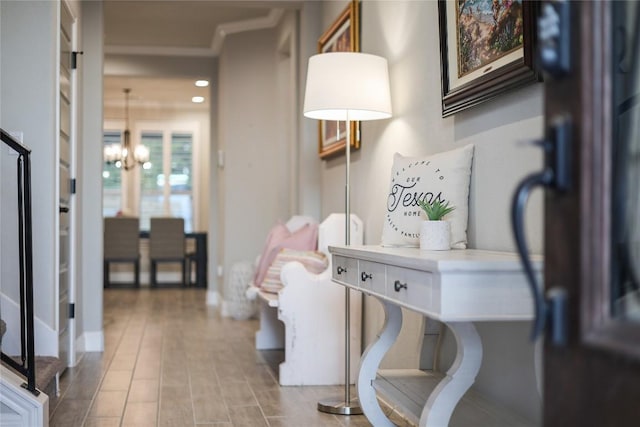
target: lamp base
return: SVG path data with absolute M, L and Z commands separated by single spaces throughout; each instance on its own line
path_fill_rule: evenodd
M 339 415 L 357 415 L 364 414 L 360 406 L 359 401 L 356 397 L 347 403 L 344 398 L 340 399 L 336 398 L 337 399 L 329 399 L 322 401 L 318 402 L 317 407 L 318 411 L 326 413 L 334 414 Z

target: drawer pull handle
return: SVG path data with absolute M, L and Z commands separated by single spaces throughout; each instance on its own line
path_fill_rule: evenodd
M 340 275 L 347 272 L 347 269 L 342 267 L 343 266 L 338 266 L 337 269 L 337 274 Z
M 407 285 L 405 282 L 404 284 L 402 283 L 398 280 L 397 279 L 394 283 L 394 288 L 396 292 L 399 292 L 402 288 L 407 289 Z
M 364 283 L 367 279 L 372 279 L 373 277 L 373 275 L 371 274 L 367 274 L 366 272 L 362 272 L 361 275 L 361 279 Z

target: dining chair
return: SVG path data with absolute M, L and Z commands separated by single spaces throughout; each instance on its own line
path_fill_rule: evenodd
M 134 267 L 134 281 L 132 285 L 136 287 L 140 287 L 140 272 L 139 229 L 139 218 L 135 217 L 105 217 L 104 222 L 103 255 L 103 285 L 105 288 L 110 287 L 116 283 L 110 281 L 110 265 L 113 263 L 132 263 Z
M 184 287 L 188 285 L 188 257 L 186 251 L 186 247 L 184 227 L 184 219 L 173 217 L 151 217 L 150 222 L 149 244 L 150 274 L 150 283 L 151 287 L 158 287 L 157 272 L 158 263 L 179 263 L 181 266 L 181 285 Z

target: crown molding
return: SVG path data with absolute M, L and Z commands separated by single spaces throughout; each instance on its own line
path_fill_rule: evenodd
M 283 9 L 271 9 L 268 15 L 264 17 L 222 24 L 216 27 L 212 41 L 209 48 L 178 47 L 154 46 L 138 46 L 106 45 L 103 51 L 107 54 L 136 55 L 161 56 L 196 57 L 217 57 L 220 52 L 226 36 L 232 34 L 248 31 L 252 31 L 271 28 L 275 27 L 279 22 L 284 12 Z
M 195 111 L 208 111 L 210 105 L 207 99 L 204 103 L 194 103 L 190 101 L 168 101 L 164 102 L 156 101 L 149 101 L 139 100 L 131 104 L 131 111 L 142 110 L 159 110 L 174 109 L 182 111 L 190 110 Z M 122 110 L 122 102 L 115 100 L 104 100 L 104 110 Z
M 232 34 L 248 31 L 253 31 L 275 27 L 279 22 L 284 12 L 283 9 L 271 9 L 270 13 L 264 17 L 228 23 L 220 25 L 216 28 L 211 45 L 211 49 L 214 53 L 214 56 L 218 56 L 220 52 L 226 36 Z
M 208 48 L 177 47 L 155 46 L 133 46 L 111 45 L 109 46 L 105 46 L 104 53 L 109 54 L 134 55 L 163 56 L 201 57 L 212 57 L 216 56 L 212 50 Z

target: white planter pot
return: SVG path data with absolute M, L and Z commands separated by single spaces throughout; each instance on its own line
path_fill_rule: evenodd
M 450 222 L 446 220 L 441 221 L 423 221 L 420 230 L 420 250 L 449 250 L 451 243 L 451 231 Z

